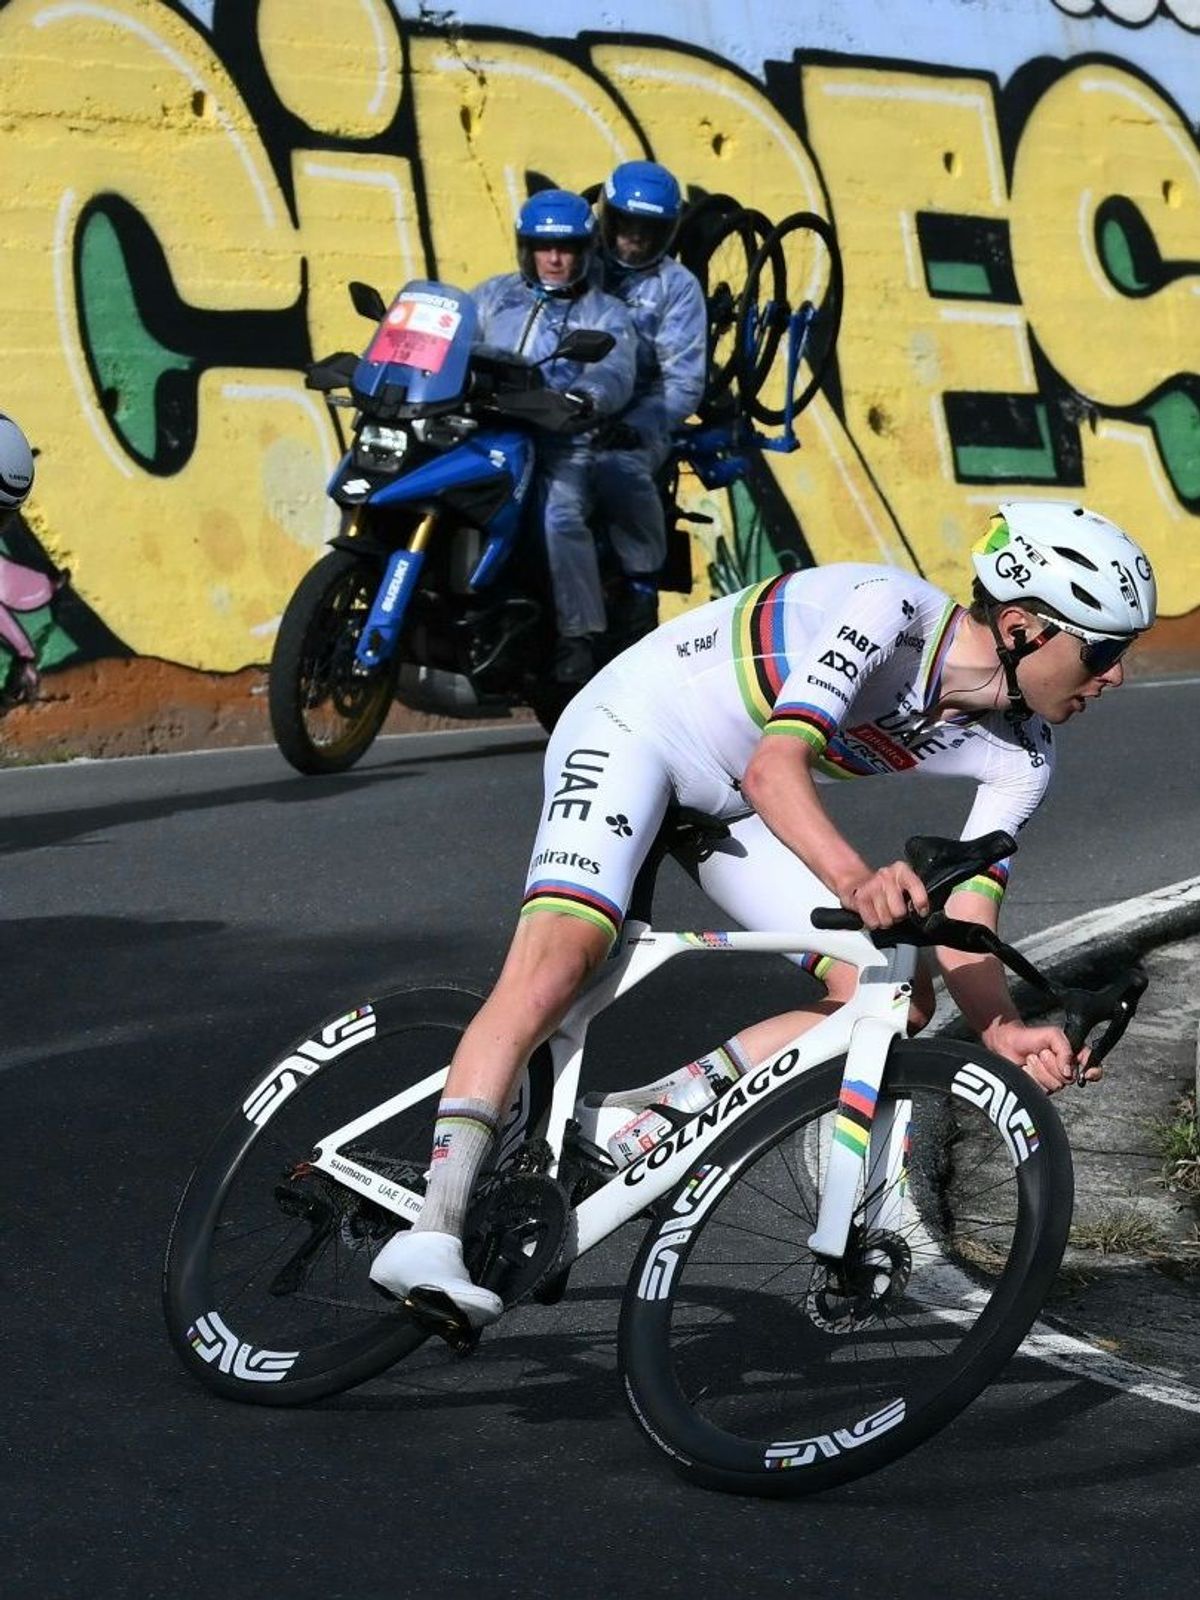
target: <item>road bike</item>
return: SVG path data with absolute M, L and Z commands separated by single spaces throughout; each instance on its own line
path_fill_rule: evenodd
M 673 813 L 649 854 L 614 952 L 519 1078 L 490 1169 L 476 1189 L 463 1244 L 472 1274 L 512 1304 L 560 1299 L 574 1263 L 630 1220 L 646 1226 L 621 1302 L 617 1360 L 630 1410 L 648 1439 L 687 1479 L 714 1489 L 772 1496 L 799 1496 L 859 1477 L 902 1455 L 947 1423 L 998 1373 L 1030 1328 L 1049 1290 L 1068 1238 L 1073 1196 L 1071 1152 L 1054 1105 L 1026 1073 L 975 1044 L 952 1038 L 907 1039 L 909 1001 L 922 945 L 988 951 L 1060 1002 L 1075 1049 L 1102 1025 L 1090 1062 L 1099 1063 L 1124 1032 L 1146 982 L 1136 968 L 1099 993 L 1059 990 L 989 929 L 944 914 L 951 887 L 1016 849 L 1004 833 L 965 842 L 915 837 L 906 848 L 935 910 L 870 936 L 851 912 L 825 907 L 794 932 L 663 932 L 652 927 L 653 877 L 667 852 L 693 863 L 721 837 L 720 825 Z M 385 994 L 319 1025 L 258 1074 L 190 1178 L 175 1217 L 164 1270 L 164 1306 L 172 1343 L 189 1371 L 218 1396 L 270 1405 L 299 1405 L 365 1381 L 439 1337 L 464 1354 L 478 1339 L 445 1296 L 416 1289 L 400 1304 L 370 1286 L 368 1270 L 380 1246 L 421 1212 L 435 1111 L 450 1057 L 479 997 L 451 986 Z M 815 950 L 859 967 L 857 994 L 689 1118 L 668 1111 L 673 1130 L 632 1164 L 618 1169 L 604 1150 L 605 1118 L 628 1116 L 579 1091 L 589 1023 L 673 958 L 736 951 L 781 955 Z

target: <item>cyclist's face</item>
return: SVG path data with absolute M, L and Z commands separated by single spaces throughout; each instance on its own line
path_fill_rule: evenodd
M 1105 689 L 1119 687 L 1124 679 L 1124 664 L 1121 658 L 1100 672 L 1085 657 L 1087 653 L 1084 641 L 1064 630 L 1056 634 L 1018 665 L 1018 679 L 1030 708 L 1052 724 L 1058 724 L 1085 710 L 1088 702 L 1098 697 Z M 1033 628 L 1042 629 L 1045 625 L 1039 618 L 1033 618 Z
M 581 252 L 576 248 L 555 244 L 544 248 L 535 248 L 533 252 L 534 270 L 540 282 L 554 286 L 566 286 L 572 282 L 577 271 Z

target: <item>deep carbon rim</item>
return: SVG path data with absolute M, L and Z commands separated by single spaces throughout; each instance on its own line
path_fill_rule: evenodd
M 1071 1213 L 1070 1153 L 1057 1114 L 1029 1079 L 979 1050 L 936 1043 L 898 1046 L 889 1081 L 917 1101 L 909 1175 L 922 1234 L 882 1230 L 875 1242 L 886 1266 L 857 1276 L 855 1296 L 833 1295 L 804 1258 L 814 1204 L 796 1204 L 797 1177 L 820 1177 L 793 1137 L 837 1109 L 840 1067 L 823 1068 L 750 1116 L 701 1161 L 672 1197 L 645 1243 L 630 1279 L 622 1312 L 621 1355 L 630 1406 L 643 1429 L 685 1475 L 709 1487 L 763 1495 L 798 1496 L 860 1476 L 914 1447 L 962 1409 L 1002 1366 L 1033 1322 L 1061 1257 Z M 967 1152 L 982 1162 L 985 1145 L 993 1167 L 970 1180 L 981 1191 L 1006 1169 L 1017 1204 L 1008 1235 L 996 1233 L 963 1209 L 974 1199 L 964 1180 Z M 934 1101 L 952 1114 L 954 1140 L 930 1121 Z M 788 1162 L 786 1207 L 773 1168 Z M 939 1177 L 934 1167 L 950 1150 L 959 1154 Z M 974 1146 L 954 1130 L 970 1124 Z
M 371 1260 L 398 1224 L 394 1216 L 319 1173 L 298 1174 L 314 1136 L 331 1130 L 440 1067 L 480 1002 L 469 990 L 423 989 L 389 995 L 326 1023 L 279 1058 L 252 1086 L 191 1178 L 176 1217 L 164 1270 L 164 1308 L 173 1345 L 192 1374 L 223 1396 L 265 1404 L 291 1405 L 351 1386 L 411 1353 L 425 1338 L 400 1309 L 390 1306 L 366 1279 Z M 435 1086 L 405 1117 L 363 1136 L 355 1158 L 411 1187 L 422 1185 L 439 1089 Z M 378 1081 L 368 1096 L 357 1093 L 359 1076 Z M 321 1089 L 345 1083 L 345 1104 Z M 424 1052 L 418 1061 L 412 1043 L 419 1033 Z

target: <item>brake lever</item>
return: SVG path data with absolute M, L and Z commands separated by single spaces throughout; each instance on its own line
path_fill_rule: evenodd
M 1089 1053 L 1088 1063 L 1076 1065 L 1074 1081 L 1078 1087 L 1086 1084 L 1085 1072 L 1100 1064 L 1120 1040 L 1137 1010 L 1141 998 L 1148 984 L 1148 977 L 1141 965 L 1135 965 L 1109 986 L 1099 991 L 1072 989 L 1061 991 L 1064 1010 L 1064 1030 L 1074 1053 L 1078 1055 L 1092 1029 L 1101 1021 L 1107 1019 L 1108 1025 Z

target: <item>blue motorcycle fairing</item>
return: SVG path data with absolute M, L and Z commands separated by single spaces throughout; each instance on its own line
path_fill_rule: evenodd
M 523 500 L 533 463 L 533 443 L 529 437 L 514 430 L 489 430 L 480 431 L 453 448 L 375 488 L 369 499 L 371 506 L 388 507 L 419 501 L 428 502 L 451 490 L 482 484 L 506 474 L 512 479 L 514 496 Z
M 403 389 L 406 406 L 453 401 L 464 392 L 477 325 L 476 306 L 469 292 L 432 280 L 411 280 L 398 292 L 356 368 L 352 382 L 353 391 L 366 400 L 381 398 L 385 389 Z
M 384 507 L 416 502 L 428 503 L 455 491 L 506 481 L 507 493 L 494 511 L 480 525 L 489 537 L 469 581 L 471 589 L 485 588 L 506 565 L 521 530 L 523 510 L 533 476 L 536 449 L 530 436 L 519 431 L 495 429 L 477 432 L 469 440 L 402 477 L 378 488 L 370 497 L 370 505 Z

